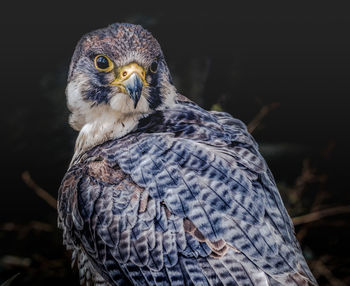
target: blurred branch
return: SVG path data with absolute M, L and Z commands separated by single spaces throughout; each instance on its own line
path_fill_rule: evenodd
M 21 274 L 19 273 L 18 273 L 14 275 L 9 279 L 7 280 L 2 284 L 0 285 L 2 286 L 7 286 L 11 285 L 12 281 L 13 281 Z
M 308 196 L 307 192 L 310 191 L 310 187 L 313 186 L 317 188 L 318 190 L 310 208 L 308 210 L 309 213 L 313 213 L 319 211 L 321 207 L 323 202 L 329 195 L 325 190 L 325 185 L 328 179 L 328 176 L 324 174 L 318 174 L 317 170 L 311 167 L 310 159 L 304 159 L 302 165 L 302 170 L 300 176 L 298 176 L 296 180 L 295 185 L 293 192 L 293 196 L 296 200 L 298 202 L 299 208 L 302 208 L 302 203 L 297 199 L 303 196 Z M 303 228 L 302 226 L 296 234 L 297 238 L 300 243 L 308 233 L 309 229 L 313 225 L 304 223 Z M 297 205 L 294 206 L 297 208 Z
M 49 224 L 37 221 L 31 221 L 30 223 L 26 225 L 16 224 L 12 222 L 10 222 L 4 223 L 0 225 L 0 230 L 5 231 L 16 231 L 20 232 L 32 230 L 38 231 L 51 232 L 53 231 L 53 227 Z
M 326 217 L 327 217 L 340 214 L 350 213 L 350 205 L 346 205 L 348 206 L 340 206 L 332 208 L 325 209 L 318 211 L 312 212 L 302 216 L 292 218 L 294 225 L 299 225 L 312 222 L 317 221 Z
M 347 284 L 342 281 L 334 276 L 332 272 L 325 264 L 326 261 L 328 257 L 327 256 L 323 256 L 312 264 L 313 271 L 317 273 L 314 274 L 319 274 L 316 276 L 321 276 L 325 277 L 332 286 L 346 286 Z
M 52 196 L 45 190 L 35 183 L 33 179 L 31 177 L 29 172 L 27 171 L 26 171 L 22 173 L 22 179 L 27 186 L 35 191 L 36 194 L 44 200 L 52 207 L 55 209 L 57 209 L 57 200 Z
M 32 260 L 31 259 L 27 257 L 23 257 L 12 255 L 5 255 L 0 258 L 0 265 L 3 267 L 16 267 L 27 268 L 32 264 Z
M 12 222 L 10 222 L 4 223 L 0 225 L 0 231 L 15 232 L 18 234 L 17 239 L 20 240 L 26 239 L 33 231 L 36 232 L 50 232 L 54 231 L 54 227 L 49 224 L 37 221 L 31 221 L 30 223 L 26 224 L 16 224 Z
M 273 103 L 266 105 L 263 106 L 258 113 L 253 119 L 247 126 L 249 132 L 252 133 L 253 133 L 255 129 L 259 126 L 264 117 L 274 109 L 278 107 L 281 104 L 276 102 L 274 103 Z

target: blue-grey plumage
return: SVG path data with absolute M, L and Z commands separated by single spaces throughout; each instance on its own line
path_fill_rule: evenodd
M 162 56 L 160 48 L 150 34 L 138 26 L 119 24 L 100 30 L 83 39 L 73 59 L 68 83 L 76 88 L 67 88 L 72 111 L 78 123 L 73 120 L 73 125 L 81 129 L 74 158 L 63 180 L 59 193 L 59 225 L 63 230 L 64 242 L 78 261 L 82 283 L 91 283 L 112 285 L 317 285 L 306 263 L 294 234 L 292 222 L 284 206 L 270 171 L 258 151 L 258 146 L 242 122 L 223 112 L 208 112 L 176 93 L 164 60 L 160 60 L 155 68 L 154 61 Z M 91 52 L 91 45 L 99 45 L 99 54 L 104 50 L 109 51 L 118 46 L 114 52 L 116 69 L 136 61 L 145 71 L 144 86 L 138 100 L 146 99 L 142 106 L 131 104 L 135 100 L 129 93 L 131 106 L 123 105 L 128 110 L 124 112 L 113 104 L 113 98 L 121 96 L 120 91 L 106 95 L 106 103 L 86 94 L 87 89 L 96 78 L 96 72 L 91 75 L 85 75 L 91 68 L 84 55 Z M 108 112 L 119 119 L 109 126 L 110 117 L 100 120 Z M 96 127 L 105 130 L 101 139 Z M 115 80 L 112 75 L 103 75 L 104 79 L 109 76 L 109 82 Z M 107 49 L 103 46 L 104 41 L 108 42 Z

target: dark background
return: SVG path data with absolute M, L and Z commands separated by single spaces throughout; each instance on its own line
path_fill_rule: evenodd
M 178 89 L 183 94 L 207 109 L 221 109 L 249 124 L 263 107 L 273 104 L 274 108 L 261 121 L 253 133 L 274 174 L 286 205 L 292 217 L 303 215 L 317 210 L 349 205 L 350 201 L 349 177 L 350 141 L 349 129 L 350 63 L 350 23 L 349 8 L 339 3 L 288 3 L 284 1 L 268 5 L 263 1 L 230 6 L 214 0 L 211 4 L 171 1 L 162 4 L 150 1 L 70 2 L 22 3 L 14 2 L 1 5 L 0 63 L 1 173 L 0 224 L 0 283 L 16 273 L 21 273 L 12 285 L 78 285 L 76 273 L 69 269 L 69 255 L 61 246 L 61 233 L 56 230 L 56 211 L 52 208 L 25 184 L 21 177 L 22 172 L 29 171 L 35 182 L 55 197 L 60 183 L 72 155 L 76 134 L 68 125 L 64 91 L 69 62 L 77 41 L 85 33 L 115 22 L 128 22 L 142 24 L 159 40 Z M 350 283 L 349 215 L 338 214 L 297 226 L 296 231 L 311 267 L 321 285 L 345 285 Z

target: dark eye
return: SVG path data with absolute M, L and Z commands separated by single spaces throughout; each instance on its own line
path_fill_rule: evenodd
M 101 55 L 99 55 L 95 57 L 94 62 L 96 69 L 97 69 L 104 72 L 108 72 L 112 70 L 113 68 L 113 63 L 108 57 Z
M 156 73 L 158 68 L 158 64 L 157 61 L 153 61 L 150 67 L 150 71 L 153 73 Z

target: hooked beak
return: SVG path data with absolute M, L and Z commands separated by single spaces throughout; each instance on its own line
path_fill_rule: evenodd
M 134 108 L 136 108 L 141 96 L 142 90 L 144 85 L 148 85 L 145 79 L 145 70 L 139 65 L 135 63 L 132 63 L 125 66 L 118 68 L 117 75 L 115 79 L 111 84 L 119 87 L 123 92 L 128 94 L 134 103 Z

